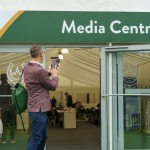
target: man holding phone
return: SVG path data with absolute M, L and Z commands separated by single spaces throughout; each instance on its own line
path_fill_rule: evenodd
M 51 107 L 49 99 L 50 98 L 49 91 L 50 90 L 54 91 L 57 89 L 58 85 L 58 79 L 57 74 L 58 76 L 58 71 L 55 66 L 53 69 L 49 68 L 49 70 L 51 74 L 51 78 L 49 78 L 48 73 L 41 65 L 43 61 L 44 57 L 44 53 L 41 46 L 37 45 L 33 45 L 30 50 L 31 57 L 32 59 L 24 68 L 24 82 L 25 80 L 26 87 L 28 94 L 28 112 L 31 119 L 32 124 L 31 127 L 32 127 L 31 136 L 29 142 L 27 146 L 27 150 L 36 150 L 41 149 L 39 150 L 44 150 L 45 145 L 47 138 L 47 116 L 45 112 L 50 111 Z

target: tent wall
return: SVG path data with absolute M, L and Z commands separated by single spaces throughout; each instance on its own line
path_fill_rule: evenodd
M 57 100 L 57 105 L 62 104 L 62 106 L 66 106 L 65 97 L 64 93 L 67 92 L 72 95 L 73 101 L 74 104 L 77 101 L 81 101 L 84 106 L 89 107 L 95 107 L 100 101 L 100 93 L 99 88 L 93 88 L 95 87 L 90 88 L 86 87 L 71 87 L 73 88 L 68 87 L 67 88 L 60 90 L 58 90 L 54 92 L 51 91 L 50 94 L 51 92 L 51 99 L 54 95 Z M 89 94 L 89 104 L 87 101 L 87 94 Z

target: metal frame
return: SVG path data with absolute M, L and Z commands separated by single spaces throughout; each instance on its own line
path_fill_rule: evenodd
M 0 48 L 0 53 L 8 53 L 12 52 L 17 53 L 29 53 L 29 51 L 30 49 L 33 44 L 23 45 L 25 44 L 21 45 L 23 44 L 19 45 L 21 44 L 14 45 L 12 44 L 6 45 L 4 44 L 3 46 L 1 43 Z M 72 48 L 76 48 L 74 47 L 80 48 L 78 47 L 85 48 L 99 48 L 103 45 L 80 45 L 75 44 L 77 45 L 59 45 L 61 44 L 52 45 L 40 44 L 42 47 L 44 52 L 46 52 L 46 48 L 67 48 L 65 47 Z M 45 56 L 43 62 L 43 66 L 45 69 L 46 65 L 46 54 L 44 53 Z M 11 95 L 0 95 L 0 97 L 11 97 Z M 44 149 L 45 150 L 46 150 L 46 144 Z
M 146 51 L 150 51 L 150 45 L 130 45 L 128 46 L 118 46 L 102 47 L 101 50 L 101 102 L 101 150 L 123 150 L 124 148 L 124 132 L 123 123 L 123 96 L 150 96 L 149 92 L 150 91 L 146 89 L 142 91 L 141 89 L 134 91 L 126 90 L 125 94 L 123 94 L 123 79 L 122 81 L 123 74 L 121 73 L 117 73 L 117 70 L 120 70 L 122 67 L 122 63 L 118 63 L 123 61 L 122 60 L 122 52 L 129 52 Z M 118 75 L 119 76 L 115 75 L 114 76 L 115 70 Z M 116 109 L 118 109 L 117 113 Z
M 40 44 L 45 52 L 46 48 L 66 48 L 64 47 L 73 48 L 75 47 L 80 48 L 78 47 L 87 48 L 88 47 L 93 48 L 100 48 L 101 50 L 100 54 L 101 60 L 101 103 L 101 121 L 102 119 L 101 126 L 101 150 L 108 150 L 113 148 L 113 145 L 112 140 L 114 140 L 110 138 L 111 146 L 107 146 L 110 144 L 108 140 L 108 136 L 111 135 L 107 129 L 108 129 L 108 116 L 111 112 L 111 111 L 109 112 L 107 111 L 109 107 L 112 111 L 112 106 L 113 108 L 114 106 L 113 104 L 117 105 L 110 99 L 115 96 L 121 96 L 127 95 L 134 96 L 134 94 L 117 94 L 121 92 L 119 92 L 116 94 L 113 94 L 110 88 L 109 90 L 109 94 L 107 94 L 107 84 L 108 82 L 106 81 L 108 73 L 108 69 L 106 67 L 106 63 L 108 60 L 107 56 L 106 58 L 106 53 L 109 52 L 113 53 L 118 52 L 125 52 L 129 51 L 131 52 L 144 50 L 145 51 L 149 51 L 150 49 L 150 45 L 140 45 L 122 46 L 114 46 L 106 47 L 103 45 L 77 45 L 79 44 L 71 45 L 66 45 L 56 44 L 52 45 Z M 1 43 L 0 48 L 0 52 L 19 52 L 28 53 L 30 48 L 32 44 L 24 45 L 18 45 L 20 44 L 15 45 L 11 44 L 7 45 L 6 44 L 2 45 Z M 109 85 L 111 85 L 113 80 L 112 75 L 109 80 Z M 111 60 L 112 54 L 110 54 L 109 59 L 110 65 L 113 60 Z M 45 55 L 44 66 L 46 65 L 46 57 Z M 111 70 L 113 69 L 109 68 L 109 72 L 113 71 Z M 112 129 L 109 125 L 109 130 L 113 130 Z M 111 97 L 108 101 L 108 96 L 109 98 L 111 95 Z M 120 143 L 119 139 L 116 140 Z M 113 117 L 115 117 L 115 114 L 113 114 Z M 117 150 L 119 147 L 116 149 L 113 150 Z M 110 119 L 109 122 L 111 119 L 110 117 Z
M 101 150 L 108 150 L 108 129 L 107 131 L 108 127 L 108 122 L 107 117 L 108 119 L 107 103 L 106 98 L 102 97 L 101 98 Z M 101 94 L 107 95 L 106 94 L 106 83 L 107 85 L 106 78 L 106 60 L 107 62 L 106 57 L 105 48 L 103 47 L 102 46 L 100 54 L 101 60 Z
M 108 138 L 109 144 L 108 146 L 109 150 L 112 150 L 113 144 L 112 135 L 113 137 L 113 122 L 112 120 L 113 116 L 112 112 L 113 104 L 112 102 L 113 98 L 112 96 L 109 96 L 107 100 L 108 108 L 108 128 L 109 132 L 108 133 L 109 137 Z M 108 75 L 109 73 L 108 80 L 108 87 L 109 87 L 108 89 L 108 93 L 111 95 L 113 92 L 113 86 L 112 88 L 113 82 L 113 77 L 112 75 L 113 73 L 112 62 L 113 64 L 112 60 L 113 58 L 112 53 L 109 53 L 108 56 Z
M 123 103 L 124 104 L 123 100 L 123 96 L 119 96 L 121 97 L 117 97 L 117 107 L 118 107 L 117 109 L 118 111 L 116 115 L 117 115 L 117 126 L 116 124 L 117 128 L 116 130 L 117 132 L 117 146 L 118 150 L 120 150 L 124 149 L 124 121 L 122 121 L 124 117 L 124 112 L 123 105 L 124 107 Z M 123 63 L 119 63 L 124 61 L 122 61 L 123 59 L 123 54 L 124 53 L 120 52 L 118 53 L 117 54 L 117 63 L 118 67 L 117 72 L 117 93 L 123 93 L 123 72 L 120 72 L 120 69 L 121 71 L 123 67 Z M 122 119 L 122 120 L 120 119 L 121 117 Z
M 11 53 L 9 52 L 14 53 L 29 53 L 29 50 L 31 46 L 32 45 L 28 46 L 30 45 L 25 46 L 27 45 L 10 45 L 12 46 L 8 45 L 0 45 L 0 53 Z M 47 48 L 43 47 L 44 55 L 43 66 L 45 69 L 46 65 L 46 57 L 45 53 L 46 49 Z M 10 97 L 13 95 L 0 95 L 0 97 Z M 45 146 L 44 150 L 46 150 L 46 143 Z

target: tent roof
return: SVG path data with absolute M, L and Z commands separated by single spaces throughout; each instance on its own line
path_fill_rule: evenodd
M 37 10 L 56 11 L 116 11 L 135 12 L 149 12 L 150 10 L 149 5 L 150 7 L 150 1 L 146 0 L 123 0 L 100 0 L 92 0 L 94 1 L 88 0 L 54 0 L 56 1 L 48 0 L 12 0 L 1 0 L 0 3 L 0 10 Z
M 60 79 L 60 84 L 65 84 L 64 79 L 64 77 L 70 79 L 70 86 L 79 86 L 77 85 L 84 86 L 90 86 L 99 87 L 100 83 L 100 64 L 99 60 L 100 56 L 99 48 L 69 48 L 69 53 L 65 54 L 63 54 L 64 58 L 64 59 L 60 61 L 60 71 L 59 73 L 63 78 Z M 50 64 L 50 57 L 52 57 L 57 56 L 59 48 L 47 48 L 46 52 L 47 56 L 46 63 L 47 61 L 47 65 L 46 68 L 48 68 L 48 64 Z
M 69 53 L 67 54 L 63 54 L 64 58 L 64 59 L 60 61 L 59 80 L 59 86 L 60 88 L 67 87 L 100 87 L 100 55 L 99 48 L 67 48 L 69 49 Z M 27 63 L 30 59 L 30 54 L 20 53 L 0 53 L 0 63 L 1 65 L 0 74 L 3 73 L 13 74 L 9 77 L 11 81 L 14 76 L 17 79 L 19 76 L 19 71 L 21 72 L 23 63 Z M 149 62 L 150 58 L 150 54 L 142 52 L 143 53 L 124 53 L 123 56 L 123 75 L 126 77 L 137 77 L 138 75 L 138 66 L 147 62 Z M 61 48 L 47 48 L 46 51 L 46 68 L 47 70 L 50 63 L 51 65 L 51 57 L 57 56 L 58 54 L 58 50 Z M 17 82 L 19 80 L 17 80 L 13 82 Z

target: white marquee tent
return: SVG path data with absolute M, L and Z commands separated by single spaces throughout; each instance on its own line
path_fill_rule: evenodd
M 150 10 L 149 5 L 150 7 L 150 1 L 146 0 L 140 1 L 142 0 L 125 0 L 127 1 L 121 0 L 92 0 L 94 1 L 88 0 L 54 0 L 56 1 L 48 0 L 12 0 L 1 0 L 0 3 L 0 10 L 39 10 L 58 11 L 112 11 L 131 12 L 149 12 Z
M 105 11 L 105 12 L 109 11 L 118 12 L 149 12 L 150 10 L 149 5 L 150 7 L 150 1 L 144 0 L 143 1 L 139 0 L 125 0 L 127 1 L 121 0 L 92 0 L 94 1 L 88 0 L 54 0 L 56 1 L 48 0 L 12 0 L 0 0 L 0 18 L 2 18 L 4 12 L 10 11 L 14 11 L 14 13 L 19 10 L 48 11 L 94 11 L 101 12 Z M 100 62 L 99 64 L 100 55 L 99 48 L 69 48 L 69 53 L 64 55 L 64 59 L 61 61 L 60 72 L 60 86 L 69 87 L 75 86 L 90 87 L 95 87 L 100 88 Z M 131 55 L 126 55 L 124 60 L 126 64 L 125 66 L 124 75 L 128 76 L 132 76 L 137 75 L 137 66 L 142 63 L 149 60 L 149 55 L 137 55 L 139 56 Z M 46 53 L 47 53 L 46 64 L 47 69 L 50 62 L 50 56 L 55 56 L 57 53 L 59 48 L 47 48 Z M 2 55 L 0 60 L 2 73 L 6 69 L 5 62 L 6 56 Z M 25 62 L 29 61 L 29 56 L 21 56 L 21 53 L 19 58 Z M 14 54 L 6 54 L 11 56 L 12 59 L 16 59 Z M 0 29 L 2 26 L 3 22 L 0 20 Z M 128 69 L 133 70 L 132 72 L 128 72 Z M 133 62 L 131 66 L 131 61 Z M 134 56 L 134 63 L 133 61 Z M 8 61 L 7 64 L 8 67 Z

